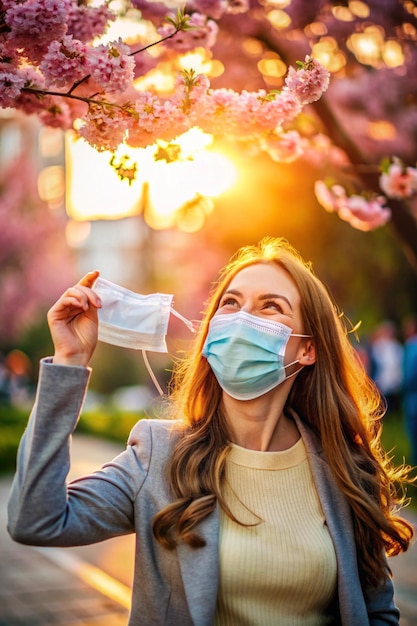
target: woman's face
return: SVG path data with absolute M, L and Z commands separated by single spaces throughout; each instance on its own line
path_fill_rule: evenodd
M 231 281 L 220 300 L 219 306 L 216 314 L 228 314 L 243 311 L 273 321 L 280 322 L 292 328 L 293 332 L 303 334 L 303 328 L 300 307 L 300 294 L 295 284 L 287 272 L 280 266 L 272 262 L 270 263 L 260 263 L 243 268 Z

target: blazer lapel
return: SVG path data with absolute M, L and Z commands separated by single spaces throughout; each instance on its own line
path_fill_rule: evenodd
M 198 531 L 206 542 L 206 546 L 202 548 L 192 548 L 184 543 L 178 545 L 177 550 L 185 592 L 190 614 L 195 626 L 212 626 L 215 614 L 218 584 L 219 550 L 218 542 L 219 530 L 219 512 L 218 507 L 204 520 L 198 525 Z
M 369 621 L 359 578 L 354 531 L 351 512 L 347 501 L 337 484 L 322 453 L 321 446 L 310 429 L 303 423 L 297 415 L 293 414 L 294 419 L 305 443 L 308 455 L 311 471 L 326 520 L 327 525 L 335 547 L 338 565 L 338 579 L 339 603 L 341 614 L 341 624 L 349 626 L 355 624 L 368 625 Z

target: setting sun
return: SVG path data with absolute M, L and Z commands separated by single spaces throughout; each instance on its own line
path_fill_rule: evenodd
M 169 163 L 162 159 L 158 160 L 153 159 L 159 147 L 151 146 L 145 149 L 133 149 L 123 145 L 115 154 L 116 158 L 128 157 L 130 162 L 137 164 L 137 176 L 130 184 L 125 180 L 121 180 L 110 164 L 112 154 L 108 152 L 99 153 L 82 140 L 75 140 L 69 135 L 66 144 L 66 198 L 67 212 L 74 220 L 115 219 L 134 215 L 143 212 L 146 220 L 147 210 L 152 213 L 152 227 L 171 227 L 175 221 L 175 212 L 184 205 L 199 196 L 212 198 L 218 196 L 234 184 L 237 174 L 235 166 L 225 155 L 210 149 L 212 142 L 212 136 L 194 128 L 177 139 L 176 143 L 181 149 L 179 159 Z M 159 146 L 163 148 L 168 145 L 161 142 Z

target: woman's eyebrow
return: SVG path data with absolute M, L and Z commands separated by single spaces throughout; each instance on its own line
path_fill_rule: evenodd
M 236 295 L 237 296 L 242 297 L 243 295 L 241 292 L 235 289 L 227 289 L 224 293 L 223 291 L 222 297 L 228 294 Z

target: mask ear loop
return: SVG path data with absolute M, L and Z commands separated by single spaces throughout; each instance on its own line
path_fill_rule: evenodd
M 150 376 L 159 394 L 163 397 L 164 393 L 152 369 L 147 356 L 147 352 L 145 350 L 141 350 L 142 354 L 145 365 Z M 176 311 L 172 306 L 170 312 L 183 322 L 187 326 L 191 332 L 195 333 L 196 331 L 194 327 L 193 322 L 189 320 Z
M 170 312 L 179 319 L 188 327 L 190 331 L 194 333 L 196 332 L 194 326 L 193 322 L 189 320 L 182 315 L 178 312 L 177 312 L 172 306 Z
M 152 369 L 147 356 L 147 352 L 145 350 L 141 350 L 144 362 L 150 376 L 160 396 L 164 396 L 164 392 L 161 387 Z

